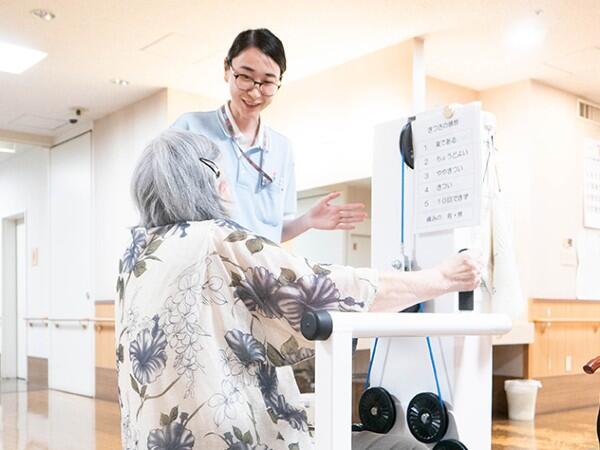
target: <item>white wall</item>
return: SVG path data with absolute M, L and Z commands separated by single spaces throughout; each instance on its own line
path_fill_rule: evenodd
M 561 251 L 565 240 L 571 238 L 575 240 L 583 228 L 582 193 L 583 185 L 583 142 L 586 137 L 600 140 L 600 126 L 585 122 L 576 117 L 576 96 L 534 81 L 524 81 L 487 90 L 480 94 L 484 109 L 495 114 L 497 119 L 496 145 L 499 149 L 498 160 L 502 187 L 512 211 L 517 264 L 524 292 L 528 298 L 575 299 L 576 266 L 561 264 Z
M 531 81 L 525 81 L 484 91 L 480 95 L 483 109 L 492 113 L 496 116 L 497 124 L 495 143 L 499 150 L 497 161 L 501 185 L 508 205 L 513 217 L 513 227 L 515 248 L 519 275 L 524 294 L 528 295 L 530 273 L 532 256 L 528 245 L 532 238 L 531 217 L 531 196 L 533 180 L 530 174 L 530 163 L 532 144 L 530 125 L 530 97 Z
M 129 227 L 136 225 L 138 220 L 130 195 L 130 177 L 137 159 L 148 142 L 169 126 L 181 114 L 188 111 L 216 108 L 220 103 L 200 96 L 179 91 L 164 89 L 157 93 L 94 122 L 93 141 L 94 222 L 94 292 L 97 300 L 114 300 L 118 261 L 124 251 L 129 239 Z
M 291 139 L 295 153 L 297 180 L 297 188 L 301 190 L 358 179 L 371 177 L 372 166 L 373 128 L 376 124 L 406 115 L 410 109 L 412 94 L 412 40 L 376 52 L 298 81 L 283 85 L 269 109 L 265 111 L 265 118 L 270 125 Z
M 167 92 L 168 99 L 167 110 L 167 120 L 169 125 L 173 123 L 180 115 L 187 112 L 204 111 L 208 111 L 216 109 L 222 105 L 227 99 L 221 99 L 209 98 L 196 94 L 170 89 Z
M 48 185 L 49 153 L 47 149 L 33 148 L 15 156 L 0 164 L 0 217 L 6 217 L 25 212 L 27 223 L 27 248 L 28 262 L 27 297 L 26 314 L 30 317 L 48 317 L 50 300 L 49 291 L 49 214 Z M 46 328 L 35 327 L 27 330 L 28 339 L 27 346 L 29 356 L 48 358 L 48 332 Z M 32 253 L 35 248 L 38 252 L 38 266 L 32 266 Z
M 129 237 L 128 228 L 137 224 L 137 217 L 130 196 L 130 178 L 135 162 L 146 144 L 167 126 L 167 90 L 162 91 L 94 122 L 93 143 L 93 191 L 94 203 L 93 218 L 94 234 L 93 238 L 94 278 L 94 292 L 97 300 L 113 300 L 115 296 L 115 287 L 119 259 L 123 253 Z
M 537 82 L 532 82 L 532 98 L 530 114 L 532 126 L 533 151 L 531 159 L 532 193 L 531 226 L 534 231 L 530 251 L 534 257 L 532 263 L 530 296 L 536 298 L 548 298 L 571 299 L 575 298 L 575 283 L 577 268 L 575 264 L 569 265 L 561 263 L 561 253 L 565 241 L 571 239 L 576 242 L 579 235 L 583 230 L 583 186 L 584 138 L 600 139 L 600 126 L 591 124 L 576 117 L 577 107 L 577 97 L 573 95 Z M 600 234 L 599 230 L 590 230 L 590 234 Z
M 371 177 L 374 131 L 376 125 L 410 115 L 412 111 L 412 63 L 413 41 L 407 41 L 372 53 L 295 82 L 284 84 L 264 114 L 266 121 L 275 129 L 290 138 L 295 152 L 297 187 L 302 190 Z M 477 92 L 433 78 L 427 78 L 427 108 L 454 102 L 466 103 L 477 100 Z

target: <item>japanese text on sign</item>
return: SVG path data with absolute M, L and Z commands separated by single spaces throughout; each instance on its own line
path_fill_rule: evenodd
M 584 197 L 583 201 L 584 207 L 584 227 L 600 229 L 600 141 L 590 140 L 585 141 L 584 177 Z
M 456 107 L 451 118 L 444 117 L 443 108 L 419 115 L 412 124 L 415 153 L 415 181 L 416 233 L 447 230 L 459 227 L 478 225 L 481 199 L 481 111 L 479 103 Z

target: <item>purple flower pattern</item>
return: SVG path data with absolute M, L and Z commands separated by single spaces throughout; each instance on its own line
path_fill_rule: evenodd
M 271 252 L 285 262 L 285 250 L 226 219 L 210 229 L 208 224 L 183 223 L 150 230 L 138 228 L 132 230 L 132 240 L 121 262 L 118 287 L 121 310 L 117 347 L 120 367 L 119 387 L 128 390 L 126 414 L 122 415 L 125 447 L 143 447 L 152 450 L 191 450 L 209 445 L 205 439 L 210 435 L 221 440 L 221 447 L 230 450 L 260 450 L 300 448 L 296 442 L 309 443 L 306 411 L 281 393 L 275 366 L 293 364 L 310 359 L 314 353 L 312 349 L 301 347 L 297 339 L 302 315 L 308 310 L 356 310 L 365 304 L 342 294 L 335 282 L 336 268 L 325 270 L 320 266 L 309 266 L 308 274 L 303 258 L 289 264 L 300 275 L 262 258 Z M 218 235 L 217 246 L 178 266 L 177 272 L 160 272 L 161 265 L 170 270 L 170 247 L 180 239 L 191 243 L 202 236 L 197 227 Z M 144 437 L 132 433 L 153 409 L 143 406 L 146 401 L 158 405 L 159 400 L 179 403 L 169 414 L 161 414 L 160 426 L 150 426 Z M 146 305 L 153 301 L 154 292 L 143 287 L 154 277 L 162 281 L 159 307 L 151 310 Z M 273 323 L 262 319 L 276 319 L 287 325 L 273 334 L 263 331 Z M 190 404 L 197 410 L 191 415 L 172 411 Z M 259 264 L 247 266 L 247 256 L 252 256 Z M 264 405 L 253 403 L 256 395 L 263 398 Z M 284 421 L 287 427 L 268 428 Z M 259 431 L 268 442 L 261 441 Z M 204 406 L 204 412 L 195 415 Z
M 138 382 L 142 385 L 146 385 L 156 380 L 162 373 L 166 366 L 167 356 L 165 349 L 167 344 L 166 338 L 164 333 L 158 326 L 158 316 L 155 316 L 153 329 L 144 329 L 138 334 L 137 339 L 132 342 L 129 347 L 129 353 L 132 366 L 133 374 Z

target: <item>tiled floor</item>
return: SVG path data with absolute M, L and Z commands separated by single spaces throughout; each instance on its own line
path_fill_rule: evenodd
M 54 391 L 40 390 L 27 391 L 16 382 L 13 386 L 5 383 L 0 396 L 0 450 L 116 450 L 120 448 L 118 404 Z M 589 408 L 561 413 L 537 416 L 535 423 L 513 422 L 506 420 L 495 420 L 493 427 L 493 450 L 598 450 L 598 445 L 595 432 L 596 408 Z

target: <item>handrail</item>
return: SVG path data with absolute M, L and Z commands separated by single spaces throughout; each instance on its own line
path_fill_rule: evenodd
M 546 329 L 550 328 L 553 323 L 562 324 L 588 324 L 594 327 L 596 331 L 600 326 L 600 318 L 537 318 L 531 320 L 535 324 L 542 324 L 542 333 L 546 331 Z
M 108 317 L 78 318 L 59 318 L 37 317 L 23 317 L 29 327 L 40 326 L 48 327 L 49 323 L 54 323 L 55 328 L 59 328 L 61 323 L 69 323 L 67 324 L 78 323 L 85 330 L 90 323 L 95 323 L 97 331 L 101 331 L 104 326 L 111 328 L 114 327 L 115 319 Z
M 537 318 L 532 320 L 532 322 L 537 323 L 596 323 L 600 324 L 600 318 Z
M 48 321 L 54 323 L 54 327 L 56 328 L 60 328 L 61 324 L 61 323 L 72 324 L 79 324 L 80 328 L 87 329 L 90 319 L 86 318 L 49 318 Z
M 100 333 L 103 329 L 105 327 L 114 329 L 115 327 L 115 319 L 113 318 L 108 318 L 99 317 L 92 319 L 95 323 L 95 330 Z
M 114 323 L 116 319 L 112 318 L 100 317 L 96 317 L 89 320 L 98 323 Z
M 22 319 L 25 320 L 28 326 L 31 327 L 38 326 L 42 326 L 46 328 L 48 327 L 48 318 L 46 317 L 26 317 Z

